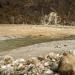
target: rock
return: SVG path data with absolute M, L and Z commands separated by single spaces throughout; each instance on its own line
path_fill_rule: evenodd
M 56 54 L 53 52 L 49 53 L 50 58 L 51 57 L 54 57 Z
M 38 56 L 38 58 L 37 56 L 38 60 L 42 61 L 42 60 L 46 59 L 42 56 Z
M 59 54 L 52 52 L 50 53 L 44 57 L 53 61 L 56 61 L 56 59 L 60 58 L 60 54 Z
M 15 63 L 19 64 L 20 63 L 25 63 L 25 60 L 22 58 L 15 60 Z
M 45 71 L 45 75 L 53 75 L 53 71 L 49 69 Z
M 39 62 L 39 63 L 36 64 L 36 67 L 39 73 L 42 73 L 45 69 L 44 65 L 43 64 Z
M 51 70 L 53 70 L 55 72 L 59 71 L 58 70 L 58 63 L 57 62 L 53 62 L 51 65 Z
M 53 75 L 60 75 L 57 73 L 55 74 Z
M 11 56 L 7 55 L 6 55 L 3 60 L 5 65 L 8 64 L 12 64 L 14 60 Z
M 0 75 L 14 75 L 14 68 L 9 64 L 7 65 L 5 65 L 1 66 L 1 74 Z
M 75 55 L 73 55 L 70 53 L 64 53 L 59 63 L 59 67 L 58 72 L 59 70 L 60 75 L 75 75 Z
M 36 57 L 32 57 L 30 58 L 26 61 L 27 66 L 28 65 L 31 64 L 35 64 L 39 63 L 39 61 Z
M 75 56 L 75 50 L 72 50 L 72 54 L 74 54 Z
M 55 53 L 50 53 L 44 57 L 42 56 L 35 57 L 31 57 L 27 60 L 25 60 L 22 58 L 14 60 L 13 59 L 11 56 L 5 56 L 3 60 L 0 61 L 0 75 L 12 75 L 10 74 L 15 75 L 75 75 L 74 72 L 75 74 L 75 55 L 73 53 L 67 52 L 68 53 L 63 53 L 63 55 L 61 54 L 62 55 Z
M 49 62 L 45 62 L 44 65 L 45 67 L 49 66 Z

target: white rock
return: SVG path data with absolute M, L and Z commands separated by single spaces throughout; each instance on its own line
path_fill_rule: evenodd
M 23 74 L 26 75 L 28 74 Z
M 52 58 L 52 60 L 50 61 L 55 62 L 56 60 Z
M 75 51 L 74 49 L 72 53 L 75 55 Z
M 14 60 L 11 56 L 7 55 L 5 56 L 3 62 L 4 60 L 4 64 L 8 65 L 6 64 L 12 64 Z
M 14 62 L 17 63 L 24 63 L 26 61 L 22 58 L 18 59 Z
M 49 69 L 45 71 L 45 74 L 48 75 L 52 75 L 53 73 L 53 71 Z
M 56 54 L 57 57 L 61 56 L 59 55 L 61 54 Z
M 44 64 L 45 67 L 49 66 L 49 64 L 50 63 L 46 62 Z
M 1 67 L 1 74 L 4 75 L 9 75 L 14 74 L 14 68 L 9 64 L 7 65 L 5 65 Z
M 1 65 L 1 69 L 5 69 L 7 67 L 5 65 Z

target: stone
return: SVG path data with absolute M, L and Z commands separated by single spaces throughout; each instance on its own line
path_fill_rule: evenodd
M 53 75 L 53 71 L 49 69 L 45 71 L 45 75 Z
M 70 53 L 63 53 L 63 55 L 59 63 L 59 67 L 58 71 L 60 74 L 61 75 L 75 75 L 75 55 L 74 55 Z

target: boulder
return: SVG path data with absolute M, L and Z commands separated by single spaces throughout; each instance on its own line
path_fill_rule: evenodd
M 74 55 L 70 53 L 63 53 L 63 55 L 60 60 L 59 63 L 58 71 L 60 74 L 61 75 L 75 75 L 75 55 Z

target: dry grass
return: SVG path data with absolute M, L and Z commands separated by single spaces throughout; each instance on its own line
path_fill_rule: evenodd
M 66 36 L 71 35 L 75 35 L 75 27 L 57 27 L 51 26 L 53 27 L 47 26 L 32 26 L 28 25 L 30 26 L 25 25 L 27 26 L 21 25 L 4 25 L 0 26 L 0 36 L 30 36 L 28 35 L 35 36 L 45 36 L 58 37 Z
M 11 39 L 3 41 L 0 41 L 0 51 L 2 51 L 14 49 L 16 48 L 25 46 L 34 44 L 43 42 L 47 42 L 55 40 L 60 40 L 71 39 L 75 39 L 75 27 L 67 27 L 57 26 L 59 27 L 51 26 L 32 26 L 28 25 L 30 26 L 25 25 L 27 26 L 21 25 L 3 25 L 1 26 L 0 27 L 0 36 L 14 36 L 18 37 L 23 36 L 23 38 Z

